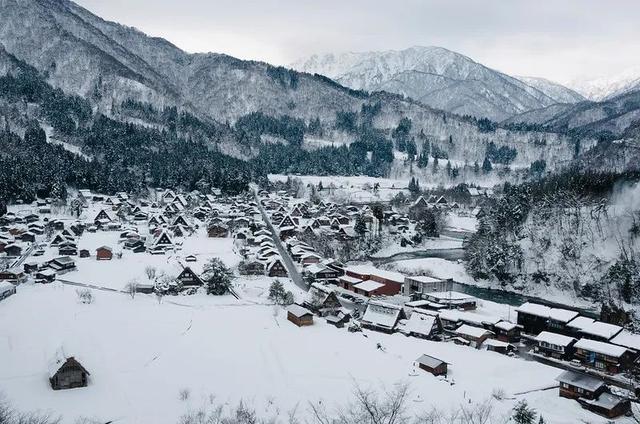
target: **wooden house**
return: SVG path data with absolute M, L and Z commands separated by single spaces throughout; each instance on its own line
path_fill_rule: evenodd
M 509 343 L 514 343 L 520 341 L 520 326 L 516 324 L 509 321 L 500 321 L 494 325 L 493 330 L 495 333 L 497 341 L 498 340 Z
M 104 209 L 101 209 L 96 215 L 94 219 L 94 224 L 99 225 L 97 224 L 102 224 L 113 221 L 113 217 Z
M 56 271 L 64 271 L 73 269 L 76 267 L 75 262 L 73 259 L 67 256 L 63 256 L 50 260 L 47 264 L 48 266 Z
M 434 357 L 424 354 L 415 360 L 414 366 L 415 366 L 436 376 L 442 375 L 446 376 L 448 371 L 448 365 L 446 362 Z
M 294 304 L 287 307 L 287 319 L 293 323 L 300 327 L 306 326 L 313 325 L 313 313 L 307 309 L 299 305 Z
M 208 236 L 208 237 L 215 238 L 224 238 L 228 237 L 229 233 L 229 229 L 227 226 L 220 223 L 216 224 L 217 223 L 212 223 L 214 224 L 209 225 L 207 230 Z
M 599 378 L 582 373 L 573 371 L 565 371 L 555 380 L 559 382 L 559 396 L 571 399 L 576 399 L 580 398 L 589 399 L 595 399 L 602 393 L 606 391 L 606 384 Z
M 264 275 L 265 271 L 265 267 L 264 263 L 258 260 L 252 259 L 254 260 L 248 260 L 241 262 L 238 266 L 238 270 L 241 275 Z
M 340 275 L 339 271 L 319 263 L 320 264 L 313 264 L 305 268 L 305 273 L 311 274 L 314 278 L 316 280 L 328 282 L 335 282 Z
M 185 267 L 180 274 L 176 277 L 176 281 L 184 287 L 197 287 L 205 285 L 203 281 L 190 267 Z
M 50 283 L 56 280 L 56 272 L 51 269 L 45 269 L 40 271 L 36 272 L 35 277 L 35 281 L 38 283 Z
M 538 334 L 543 331 L 548 330 L 557 333 L 568 334 L 567 324 L 578 316 L 578 312 L 570 310 L 558 308 L 554 308 L 539 304 L 528 302 L 516 308 L 517 316 L 517 323 L 522 326 L 524 332 L 530 334 Z
M 288 277 L 288 272 L 281 259 L 277 257 L 273 257 L 267 265 L 266 269 L 268 277 Z
M 156 238 L 153 243 L 153 247 L 156 248 L 166 248 L 173 247 L 173 242 L 170 237 L 166 231 L 162 231 Z
M 102 246 L 96 249 L 96 260 L 111 260 L 113 256 L 113 253 L 111 248 L 107 246 Z
M 22 246 L 18 244 L 13 243 L 11 244 L 6 244 L 4 248 L 4 252 L 7 257 L 17 257 L 22 255 L 23 250 Z
M 582 364 L 606 372 L 615 374 L 628 370 L 632 365 L 632 354 L 627 348 L 600 341 L 583 338 L 574 344 L 575 350 L 574 357 L 579 360 Z
M 493 333 L 486 329 L 465 324 L 464 324 L 454 331 L 456 336 L 468 341 L 470 346 L 479 349 L 482 345 L 484 341 L 493 335 Z
M 383 295 L 394 295 L 400 293 L 401 290 L 404 283 L 405 275 L 395 272 L 383 270 L 368 266 L 353 266 L 346 268 L 346 275 L 364 281 L 370 280 L 383 285 L 374 289 L 375 293 L 373 291 L 369 291 L 370 294 Z M 361 286 L 359 289 L 365 291 L 374 286 L 371 283 L 370 287 Z
M 604 392 L 595 399 L 589 399 L 579 398 L 578 401 L 582 407 L 592 412 L 607 418 L 612 419 L 631 413 L 631 402 L 629 400 L 608 392 Z
M 444 305 L 449 308 L 461 309 L 467 311 L 476 309 L 477 303 L 477 299 L 474 297 L 467 294 L 448 290 L 450 291 L 424 293 L 422 297 L 432 302 Z
M 0 300 L 2 300 L 16 293 L 16 286 L 10 282 L 6 281 L 0 280 Z
M 319 283 L 313 283 L 310 287 L 303 305 L 305 307 L 321 316 L 334 315 L 338 313 L 342 306 L 334 289 Z
M 416 298 L 421 298 L 423 294 L 434 292 L 440 292 L 451 291 L 453 287 L 453 281 L 450 279 L 440 279 L 427 276 L 407 276 L 404 281 L 403 292 L 404 295 Z
M 409 217 L 414 220 L 418 219 L 427 210 L 431 207 L 427 201 L 421 195 L 409 208 Z
M 543 331 L 535 338 L 537 345 L 534 350 L 541 354 L 558 359 L 570 359 L 575 351 L 574 346 L 577 340 L 572 337 L 546 331 Z
M 414 309 L 411 314 L 404 327 L 404 333 L 410 336 L 427 339 L 432 339 L 442 331 L 442 327 L 439 319 L 436 313 L 432 313 L 428 311 L 418 309 Z
M 361 325 L 365 328 L 382 332 L 391 333 L 395 331 L 398 324 L 401 319 L 406 319 L 406 315 L 402 307 L 397 305 L 376 301 L 370 301 L 364 314 L 361 321 Z
M 0 281 L 6 281 L 11 282 L 16 284 L 22 282 L 26 277 L 24 270 L 17 267 L 11 268 L 0 271 Z
M 52 362 L 49 367 L 49 379 L 51 386 L 54 390 L 70 389 L 74 388 L 85 387 L 88 385 L 88 378 L 90 374 L 74 357 L 67 357 L 62 354 L 58 353 Z

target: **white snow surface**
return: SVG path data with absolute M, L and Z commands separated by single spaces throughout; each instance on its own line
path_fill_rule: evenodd
M 74 288 L 55 283 L 50 285 L 22 285 L 17 295 L 5 300 L 0 311 L 0 356 L 4 359 L 0 372 L 0 388 L 17 407 L 25 409 L 37 408 L 63 415 L 67 423 L 79 416 L 99 417 L 125 423 L 176 423 L 179 416 L 188 410 L 205 406 L 211 394 L 220 402 L 250 401 L 264 414 L 276 414 L 273 404 L 288 409 L 317 400 L 336 405 L 348 401 L 354 381 L 361 385 L 378 387 L 409 380 L 413 396 L 419 395 L 428 402 L 410 405 L 412 409 L 455 406 L 466 399 L 478 402 L 489 396 L 493 388 L 500 387 L 512 394 L 552 384 L 560 371 L 544 365 L 446 343 L 431 342 L 399 335 L 365 332 L 366 338 L 329 325 L 319 318 L 312 327 L 299 328 L 286 320 L 284 309 L 258 303 L 266 296 L 238 301 L 229 296 L 213 297 L 202 295 L 164 299 L 160 305 L 153 296 L 139 295 L 132 299 L 123 294 L 94 291 L 94 304 L 79 304 Z M 47 379 L 47 363 L 52 351 L 63 342 L 67 354 L 80 357 L 91 376 L 88 388 L 59 391 L 50 390 Z M 576 417 L 591 417 L 574 402 L 557 402 L 557 392 L 552 390 L 526 397 L 530 404 L 555 423 L 573 423 Z M 408 379 L 414 359 L 425 353 L 441 358 L 452 364 L 448 371 L 457 384 L 452 385 L 426 374 Z M 505 412 L 513 407 L 515 399 L 498 402 L 495 409 Z M 184 389 L 190 390 L 189 400 L 180 401 L 177 394 Z M 375 348 L 378 342 L 385 347 L 384 351 Z

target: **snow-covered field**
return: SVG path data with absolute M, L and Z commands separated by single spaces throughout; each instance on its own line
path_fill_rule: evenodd
M 383 258 L 401 253 L 408 253 L 431 250 L 446 249 L 461 249 L 463 242 L 461 239 L 442 236 L 437 238 L 429 239 L 424 240 L 421 244 L 413 246 L 402 246 L 398 243 L 394 242 L 382 248 L 371 256 L 375 257 Z
M 401 179 L 391 179 L 362 176 L 325 176 L 303 175 L 293 175 L 289 176 L 280 174 L 268 174 L 269 181 L 277 182 L 275 181 L 285 182 L 288 177 L 300 179 L 305 184 L 312 184 L 317 186 L 320 181 L 325 189 L 319 194 L 333 201 L 362 203 L 380 201 L 386 201 L 390 200 L 400 192 L 404 192 L 405 196 L 410 193 L 407 189 L 410 177 Z M 379 184 L 379 190 L 375 193 L 372 189 L 376 183 Z M 332 184 L 334 188 L 329 194 L 329 189 Z
M 95 291 L 94 304 L 80 304 L 74 288 L 56 283 L 44 286 L 21 285 L 18 294 L 0 303 L 0 358 L 0 389 L 17 407 L 30 410 L 35 408 L 65 416 L 65 422 L 73 422 L 78 415 L 126 423 L 176 423 L 182 413 L 208 405 L 212 395 L 217 403 L 234 403 L 242 399 L 257 407 L 258 414 L 277 415 L 276 404 L 281 415 L 297 406 L 301 414 L 307 414 L 307 401 L 335 405 L 349 401 L 354 382 L 379 388 L 401 382 L 409 382 L 413 399 L 421 398 L 424 402 L 411 402 L 410 407 L 415 413 L 435 406 L 446 409 L 468 402 L 479 402 L 490 396 L 493 388 L 503 388 L 508 395 L 551 386 L 560 371 L 540 364 L 455 345 L 371 332 L 355 334 L 331 326 L 318 319 L 313 327 L 299 328 L 287 321 L 283 309 L 265 304 L 268 278 L 241 281 L 243 298 L 239 301 L 230 296 L 165 297 L 160 305 L 153 295 L 139 295 L 132 299 L 125 294 Z M 67 354 L 79 358 L 92 375 L 88 388 L 59 391 L 50 390 L 47 379 L 47 363 L 54 351 L 63 344 Z M 551 423 L 575 423 L 580 416 L 594 421 L 595 416 L 582 410 L 576 402 L 558 398 L 556 389 L 525 396 Z M 424 352 L 451 362 L 449 383 L 422 372 L 414 377 L 412 362 Z M 494 403 L 497 412 L 506 413 L 522 395 Z M 188 400 L 178 399 L 181 390 L 189 390 Z M 375 348 L 380 342 L 386 351 Z
M 402 260 L 393 263 L 393 268 L 402 273 L 409 275 L 428 275 L 437 278 L 445 279 L 450 278 L 457 282 L 471 284 L 475 282 L 473 279 L 466 271 L 463 264 L 439 258 L 419 258 L 417 259 Z

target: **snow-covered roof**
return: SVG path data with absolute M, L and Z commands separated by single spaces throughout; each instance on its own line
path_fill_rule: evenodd
M 416 360 L 417 363 L 422 364 L 428 367 L 429 368 L 434 369 L 443 364 L 447 364 L 446 362 L 434 357 L 424 354 L 417 359 Z
M 424 306 L 430 307 L 438 309 L 439 308 L 444 308 L 447 306 L 438 303 L 426 300 L 414 300 L 416 301 L 412 301 L 405 303 L 406 308 L 407 307 L 414 308 L 420 308 Z M 437 315 L 437 311 L 432 311 L 431 310 L 432 314 Z
M 402 310 L 400 306 L 399 306 L 382 302 L 371 301 L 368 305 L 361 322 L 368 322 L 384 328 L 393 329 L 395 326 Z
M 611 343 L 629 348 L 640 352 L 640 334 L 636 334 L 626 330 L 623 330 L 611 340 L 610 339 Z
M 578 316 L 572 320 L 566 326 L 575 329 L 580 330 L 591 324 L 596 321 L 594 319 L 582 316 Z
M 610 324 L 598 321 L 594 321 L 594 322 L 584 326 L 580 330 L 580 332 L 587 335 L 600 337 L 604 338 L 608 340 L 610 339 L 622 331 L 622 327 L 612 324 Z
M 611 410 L 618 406 L 621 403 L 625 401 L 625 399 L 613 394 L 605 392 L 600 394 L 598 398 L 589 400 L 582 399 L 582 402 L 594 406 L 607 410 Z
M 76 362 L 88 375 L 89 373 L 81 364 L 77 359 L 72 356 L 68 356 L 66 355 L 63 347 L 58 348 L 48 364 L 48 368 L 49 378 L 52 378 L 68 360 L 72 360 Z
M 430 335 L 432 331 L 436 321 L 436 317 L 432 315 L 424 313 L 418 310 L 413 312 L 410 317 L 406 324 L 405 329 L 409 332 L 426 336 Z
M 510 331 L 517 327 L 518 327 L 518 325 L 509 321 L 501 321 L 495 324 L 495 328 L 500 329 L 506 331 Z
M 545 342 L 557 346 L 561 346 L 566 347 L 577 340 L 575 338 L 547 331 L 542 331 L 535 339 L 539 342 Z
M 373 275 L 392 281 L 403 283 L 405 278 L 403 274 L 396 272 L 378 269 L 378 268 L 368 265 L 353 265 L 346 268 L 346 272 L 351 272 L 362 275 Z
M 597 353 L 603 354 L 611 357 L 618 358 L 625 354 L 627 350 L 626 348 L 608 343 L 582 338 L 575 344 L 575 348 Z
M 492 332 L 483 328 L 471 326 L 471 325 L 464 324 L 458 328 L 455 333 L 462 336 L 467 336 L 475 338 L 480 338 L 487 334 L 492 334 Z
M 325 271 L 331 271 L 331 269 L 319 263 L 315 264 L 312 264 L 306 267 L 305 270 L 313 274 L 316 274 Z
M 296 317 L 299 318 L 306 315 L 312 314 L 312 312 L 305 308 L 299 305 L 295 304 L 291 305 L 287 308 L 287 311 Z
M 579 315 L 578 312 L 559 308 L 553 308 L 543 305 L 530 302 L 527 302 L 515 309 L 518 312 L 550 319 L 561 322 L 567 323 Z
M 425 294 L 430 298 L 436 299 L 440 302 L 463 302 L 475 300 L 476 298 L 467 294 L 454 291 L 445 291 L 443 292 L 432 292 Z
M 362 282 L 361 282 L 354 285 L 353 287 L 363 291 L 368 292 L 374 291 L 380 288 L 385 286 L 384 284 L 371 280 L 367 280 Z
M 339 277 L 340 280 L 344 281 L 353 285 L 353 284 L 357 284 L 363 281 L 360 279 L 346 275 L 344 275 Z
M 2 294 L 9 291 L 14 291 L 12 290 L 16 287 L 13 284 L 7 281 L 0 281 L 0 294 Z
M 502 348 L 507 348 L 509 345 L 509 343 L 494 339 L 487 339 L 486 341 L 485 339 L 484 345 L 493 346 L 493 347 Z
M 405 278 L 412 280 L 413 281 L 424 283 L 436 283 L 441 281 L 443 280 L 427 276 L 409 276 Z
M 605 384 L 603 381 L 595 377 L 580 373 L 571 371 L 565 371 L 554 380 L 587 390 L 593 392 L 597 391 L 599 388 Z
M 473 324 L 480 326 L 487 324 L 494 325 L 501 321 L 500 317 L 479 314 L 474 312 L 463 311 L 455 309 L 448 309 L 440 312 L 440 318 L 449 321 L 458 322 L 460 321 Z

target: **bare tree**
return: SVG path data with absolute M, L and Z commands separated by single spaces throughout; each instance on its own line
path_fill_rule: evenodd
M 125 287 L 125 291 L 129 294 L 132 299 L 134 299 L 137 293 L 138 289 L 139 283 L 137 279 L 132 279 L 127 283 Z
M 157 270 L 155 267 L 151 266 L 147 266 L 145 269 L 145 273 L 148 279 L 150 280 L 154 280 L 156 276 L 157 272 Z
M 90 289 L 86 288 L 84 289 L 78 289 L 77 288 L 76 293 L 80 302 L 84 304 L 91 304 L 93 301 L 92 291 Z

